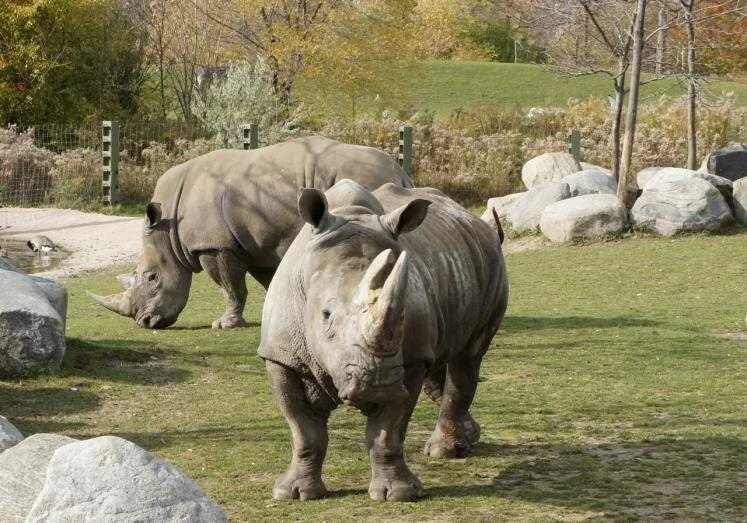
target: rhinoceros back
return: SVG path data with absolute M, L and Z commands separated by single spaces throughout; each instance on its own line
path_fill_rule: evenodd
M 348 178 L 371 190 L 387 183 L 410 187 L 412 181 L 393 159 L 384 152 L 368 147 L 345 144 L 313 135 L 254 150 L 216 150 L 172 168 L 159 178 L 152 201 L 161 202 L 168 217 L 176 217 L 180 244 L 186 253 L 227 249 L 244 251 L 250 263 L 261 269 L 274 269 L 302 224 L 296 209 L 296 200 L 300 188 L 311 187 L 327 190 L 339 179 Z

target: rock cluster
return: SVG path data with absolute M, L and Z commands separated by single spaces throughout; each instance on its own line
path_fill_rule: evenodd
M 220 522 L 227 521 L 226 514 L 196 484 L 176 468 L 131 442 L 117 437 L 107 436 L 80 441 L 64 436 L 52 434 L 36 434 L 16 443 L 0 454 L 0 513 L 3 521 L 15 522 L 68 521 L 106 521 L 119 522 L 142 521 L 175 521 Z
M 687 231 L 716 231 L 735 221 L 747 225 L 747 149 L 742 145 L 733 145 L 710 154 L 699 171 L 670 167 L 650 167 L 638 172 L 636 179 L 640 194 L 630 212 L 621 205 L 616 196 L 617 183 L 610 170 L 583 162 L 577 162 L 569 153 L 547 153 L 529 160 L 522 169 L 522 179 L 527 191 L 489 199 L 483 220 L 494 226 L 494 213 L 498 216 L 503 227 L 514 233 L 522 233 L 538 229 L 552 241 L 561 242 L 582 239 L 592 239 L 618 234 L 630 226 L 668 236 Z

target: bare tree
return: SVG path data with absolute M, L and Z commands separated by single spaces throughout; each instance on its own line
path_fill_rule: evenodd
M 637 0 L 632 41 L 632 48 L 630 91 L 626 121 L 626 125 L 617 190 L 618 197 L 625 206 L 630 208 L 634 202 L 635 191 L 631 189 L 630 176 L 639 98 L 641 82 L 641 74 L 642 54 L 644 43 L 644 34 L 647 0 Z
M 693 13 L 695 5 L 695 0 L 679 0 L 684 12 L 685 23 L 687 30 L 687 59 L 686 57 L 687 69 L 686 74 L 688 86 L 687 102 L 688 134 L 688 145 L 687 168 L 695 170 L 697 166 L 697 103 L 698 91 L 696 82 L 695 61 L 696 56 L 695 41 L 695 23 L 693 17 Z

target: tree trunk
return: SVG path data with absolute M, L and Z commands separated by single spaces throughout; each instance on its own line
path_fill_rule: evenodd
M 657 37 L 655 73 L 660 76 L 664 71 L 664 57 L 666 48 L 667 24 L 666 11 L 664 7 L 661 7 L 658 13 L 658 23 L 659 31 Z
M 612 161 L 611 166 L 612 174 L 619 184 L 620 162 L 621 153 L 620 149 L 621 127 L 624 104 L 625 94 L 626 67 L 623 59 L 621 59 L 619 76 L 614 79 L 614 90 L 615 94 L 614 105 L 614 113 L 612 125 Z
M 625 132 L 623 140 L 623 146 L 617 194 L 623 204 L 628 208 L 632 207 L 635 192 L 630 181 L 630 175 L 639 97 L 642 54 L 644 35 L 645 15 L 647 0 L 637 0 L 633 38 L 633 53 L 631 63 L 631 76 Z
M 689 5 L 685 5 L 685 18 L 687 29 L 688 38 L 687 57 L 688 93 L 688 148 L 687 169 L 697 170 L 697 94 L 698 96 L 695 71 L 695 31 L 693 17 L 693 12 L 695 0 L 690 0 Z

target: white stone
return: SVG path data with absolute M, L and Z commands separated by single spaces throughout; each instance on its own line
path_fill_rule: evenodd
M 498 217 L 502 222 L 506 221 L 508 212 L 511 206 L 517 202 L 528 193 L 526 191 L 488 199 L 487 203 L 487 207 L 484 213 L 482 214 L 481 219 L 490 225 L 495 228 L 495 223 L 493 214 L 493 210 L 495 210 Z
M 24 522 L 36 498 L 41 491 L 46 477 L 48 464 L 56 450 L 61 447 L 77 441 L 69 437 L 53 434 L 35 434 L 25 439 L 0 455 L 0 521 L 7 523 Z
M 582 170 L 592 170 L 601 171 L 611 176 L 612 176 L 612 172 L 610 169 L 593 164 L 586 162 L 581 161 L 580 164 Z
M 21 432 L 3 416 L 0 416 L 0 453 L 10 448 L 23 440 L 23 436 Z
M 549 205 L 542 214 L 540 221 L 540 226 L 543 234 L 554 242 L 564 242 L 579 239 L 595 239 L 622 232 L 627 224 L 627 211 L 615 194 L 589 194 L 560 201 Z
M 650 167 L 642 170 L 637 174 L 636 179 L 637 184 L 640 189 L 645 191 L 646 189 L 651 188 L 658 184 L 689 178 L 697 175 L 696 171 L 688 169 L 672 167 Z
M 540 217 L 542 213 L 548 205 L 566 199 L 570 197 L 570 189 L 568 184 L 564 182 L 546 182 L 535 187 L 529 191 L 509 208 L 507 215 L 507 221 L 511 229 L 515 232 L 526 232 L 535 230 L 539 227 Z
M 562 181 L 568 183 L 572 197 L 593 194 L 616 194 L 617 184 L 614 178 L 610 175 L 602 171 L 595 169 L 586 169 L 581 171 L 571 174 L 563 178 Z
M 60 315 L 66 307 L 67 296 L 63 289 L 57 292 L 54 306 L 50 300 L 51 289 L 61 287 L 51 281 L 43 288 L 28 276 L 19 272 L 0 269 L 0 358 L 0 377 L 16 377 L 50 370 L 58 367 L 65 352 L 64 319 Z
M 45 483 L 27 518 L 27 523 L 53 521 L 94 521 L 121 522 L 144 521 L 222 522 L 227 521 L 225 514 L 196 484 L 176 468 L 127 440 L 111 436 L 105 436 L 66 445 L 57 450 L 49 463 Z
M 563 152 L 555 152 L 553 153 L 546 153 L 536 157 L 526 162 L 522 168 L 521 178 L 524 184 L 529 190 L 540 184 L 551 181 L 557 181 L 568 175 L 581 170 L 580 165 L 571 154 Z
M 736 180 L 733 185 L 733 201 L 736 221 L 743 225 L 747 225 L 747 177 Z
M 637 227 L 651 230 L 660 234 L 668 236 L 681 232 L 690 231 L 717 230 L 732 221 L 732 215 L 725 199 L 715 187 L 701 178 L 691 176 L 682 179 L 654 184 L 644 191 L 635 203 L 631 211 L 632 222 Z

